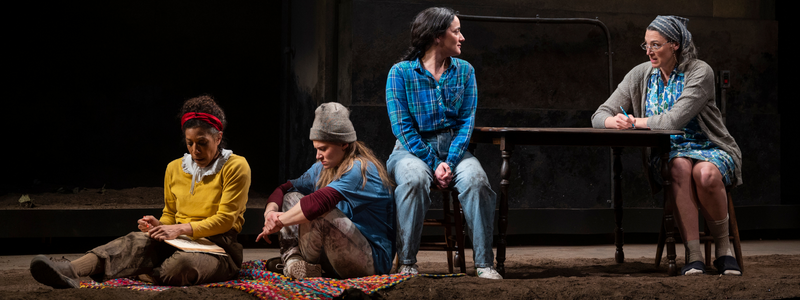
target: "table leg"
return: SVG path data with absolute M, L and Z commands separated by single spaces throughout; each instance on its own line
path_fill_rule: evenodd
M 675 205 L 675 200 L 671 188 L 671 177 L 669 169 L 669 150 L 662 150 L 661 154 L 661 163 L 662 177 L 664 180 L 663 190 L 664 188 L 665 214 L 664 218 L 665 224 L 666 241 L 668 264 L 668 276 L 677 276 L 676 256 L 674 232 L 675 228 L 673 212 Z
M 622 174 L 622 164 L 621 159 L 622 147 L 612 147 L 612 159 L 613 163 L 612 168 L 612 196 L 615 218 L 615 244 L 616 248 L 615 255 L 615 259 L 617 263 L 624 263 L 624 253 L 623 249 L 624 241 L 624 231 L 622 226 L 623 214 L 623 210 L 622 187 L 621 183 L 622 179 L 621 172 Z
M 508 213 L 508 189 L 510 173 L 510 165 L 509 161 L 513 151 L 513 145 L 505 143 L 505 138 L 501 144 L 501 154 L 503 161 L 501 167 L 501 188 L 500 207 L 498 225 L 499 238 L 497 242 L 497 253 L 496 257 L 497 263 L 497 270 L 500 275 L 505 276 L 505 272 L 504 263 L 506 259 L 506 248 L 507 244 L 506 239 L 506 234 L 508 221 L 507 217 Z

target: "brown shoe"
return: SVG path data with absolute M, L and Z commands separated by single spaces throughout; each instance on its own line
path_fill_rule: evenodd
M 311 264 L 305 261 L 302 256 L 298 247 L 292 247 L 284 252 L 281 257 L 284 263 L 282 271 L 284 275 L 294 279 L 302 279 L 312 277 L 321 277 L 322 271 L 321 265 L 317 264 Z
M 322 270 L 321 265 L 317 264 L 311 264 L 303 260 L 300 255 L 296 255 L 291 257 L 287 261 L 283 270 L 284 275 L 294 279 L 301 279 L 315 277 L 322 277 Z
M 79 282 L 76 279 L 78 278 L 69 260 L 65 258 L 57 259 L 48 258 L 43 255 L 37 255 L 32 260 L 30 266 L 30 271 L 35 280 L 43 284 L 56 288 L 80 288 Z
M 284 266 L 283 261 L 281 257 L 275 257 L 266 261 L 266 269 L 269 271 L 274 273 L 283 274 L 283 270 Z

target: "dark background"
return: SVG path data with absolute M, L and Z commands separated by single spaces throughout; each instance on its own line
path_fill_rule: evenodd
M 288 71 L 286 107 L 292 112 L 287 128 L 282 131 L 286 140 L 284 168 L 288 177 L 297 176 L 314 161 L 310 146 L 297 147 L 304 141 L 313 118 L 313 107 L 323 102 L 338 101 L 350 107 L 359 137 L 370 145 L 382 159 L 387 159 L 394 141 L 386 114 L 384 89 L 388 70 L 400 57 L 409 44 L 409 24 L 416 13 L 430 6 L 451 6 L 464 15 L 558 18 L 597 18 L 610 29 L 613 57 L 612 81 L 614 88 L 630 69 L 648 59 L 640 47 L 646 26 L 658 15 L 680 15 L 690 19 L 688 27 L 699 50 L 699 57 L 717 71 L 731 71 L 731 87 L 727 91 L 727 126 L 743 152 L 743 185 L 733 191 L 736 206 L 800 204 L 796 191 L 782 189 L 781 169 L 791 176 L 793 160 L 781 160 L 781 125 L 795 123 L 780 117 L 794 101 L 778 97 L 779 73 L 779 35 L 794 30 L 779 30 L 778 18 L 781 8 L 775 1 L 619 1 L 598 3 L 593 1 L 293 1 L 288 16 L 289 37 L 287 43 L 295 54 L 284 63 Z M 493 23 L 461 20 L 464 38 L 461 57 L 475 66 L 479 95 L 476 126 L 590 127 L 591 114 L 609 96 L 608 81 L 607 43 L 601 28 L 584 24 Z M 536 147 L 516 147 L 511 163 L 510 209 L 562 208 L 610 208 L 610 150 L 604 148 Z M 642 167 L 640 150 L 627 148 L 623 154 L 623 195 L 626 207 L 659 208 L 663 206 L 662 194 L 651 195 Z M 474 153 L 483 164 L 495 191 L 499 191 L 500 154 L 496 146 L 480 145 Z
M 779 25 L 788 8 L 777 1 L 610 1 L 447 1 L 286 0 L 234 2 L 192 1 L 127 1 L 63 3 L 17 3 L 15 8 L 4 9 L 4 82 L 2 151 L 6 170 L 0 183 L 0 193 L 30 191 L 43 186 L 72 186 L 119 189 L 145 186 L 162 187 L 165 165 L 186 151 L 181 141 L 178 112 L 183 100 L 205 93 L 213 95 L 226 112 L 230 123 L 225 132 L 229 148 L 248 159 L 253 177 L 252 193 L 268 193 L 285 180 L 298 177 L 315 161 L 308 135 L 316 105 L 335 100 L 348 106 L 359 137 L 385 161 L 394 142 L 386 112 L 384 87 L 389 68 L 400 58 L 408 44 L 408 25 L 416 13 L 430 6 L 449 6 L 466 15 L 559 18 L 599 18 L 611 31 L 614 88 L 631 68 L 647 59 L 640 47 L 646 26 L 659 14 L 686 16 L 701 58 L 717 70 L 731 70 L 732 87 L 727 90 L 727 126 L 742 150 L 744 185 L 734 190 L 734 203 L 741 209 L 795 207 L 800 204 L 797 190 L 791 188 L 797 164 L 794 158 L 781 159 L 782 142 L 792 143 L 794 124 L 790 114 L 797 108 L 792 92 L 793 48 L 788 48 L 797 26 Z M 461 57 L 476 67 L 479 95 L 476 126 L 589 127 L 593 111 L 609 96 L 605 37 L 600 29 L 591 25 L 493 23 L 461 20 L 465 40 Z M 511 165 L 510 209 L 515 210 L 558 209 L 594 209 L 610 207 L 610 154 L 606 148 L 517 147 Z M 623 152 L 623 188 L 626 208 L 662 208 L 661 194 L 651 195 L 637 148 Z M 484 167 L 498 193 L 500 154 L 496 146 L 480 145 L 475 152 Z M 778 85 L 788 87 L 779 98 Z M 779 52 L 790 55 L 779 63 Z
M 6 23 L 5 62 L 7 93 L 3 102 L 7 127 L 4 145 L 8 180 L 2 180 L 4 189 L 25 189 L 37 179 L 43 186 L 48 184 L 117 189 L 144 186 L 162 186 L 166 164 L 186 152 L 180 129 L 179 109 L 184 100 L 205 93 L 213 95 L 225 111 L 229 120 L 225 133 L 229 148 L 246 157 L 250 163 L 255 187 L 275 186 L 278 176 L 276 165 L 279 160 L 277 148 L 279 116 L 276 109 L 280 102 L 281 72 L 280 59 L 281 1 L 257 1 L 230 4 L 210 1 L 112 1 L 80 2 L 41 4 L 17 3 L 20 8 L 4 10 Z

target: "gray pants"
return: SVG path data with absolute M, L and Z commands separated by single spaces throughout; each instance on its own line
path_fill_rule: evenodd
M 306 262 L 314 264 L 321 264 L 328 277 L 349 278 L 367 276 L 375 274 L 374 262 L 372 254 L 372 248 L 367 240 L 356 227 L 354 223 L 338 209 L 334 209 L 308 223 L 297 225 L 286 226 L 280 230 L 281 248 L 281 254 L 295 246 L 299 247 L 301 255 Z M 285 194 L 282 211 L 287 211 L 297 204 L 304 195 L 300 193 L 294 192 Z
M 122 278 L 145 274 L 149 275 L 161 285 L 184 286 L 225 281 L 235 279 L 238 275 L 242 260 L 242 246 L 236 242 L 237 232 L 233 229 L 226 233 L 207 238 L 226 250 L 228 256 L 201 253 L 183 252 L 168 244 L 152 239 L 146 234 L 142 232 L 133 232 L 89 251 L 98 256 L 102 263 L 103 272 L 89 276 L 96 281 L 103 281 L 118 278 Z

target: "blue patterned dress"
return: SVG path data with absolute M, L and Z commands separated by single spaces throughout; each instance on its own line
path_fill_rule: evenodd
M 720 171 L 726 186 L 731 184 L 731 180 L 734 176 L 735 163 L 732 157 L 726 152 L 718 147 L 703 133 L 695 116 L 683 129 L 684 135 L 671 135 L 671 150 L 669 156 L 671 160 L 676 157 L 685 157 L 693 160 L 708 161 L 715 165 Z M 645 113 L 647 117 L 658 115 L 670 110 L 684 89 L 684 73 L 678 73 L 677 68 L 672 72 L 666 86 L 661 78 L 660 68 L 655 68 L 651 74 L 648 84 L 646 99 Z M 654 155 L 651 159 L 651 168 L 659 182 L 663 184 L 663 180 L 660 175 L 660 157 Z

